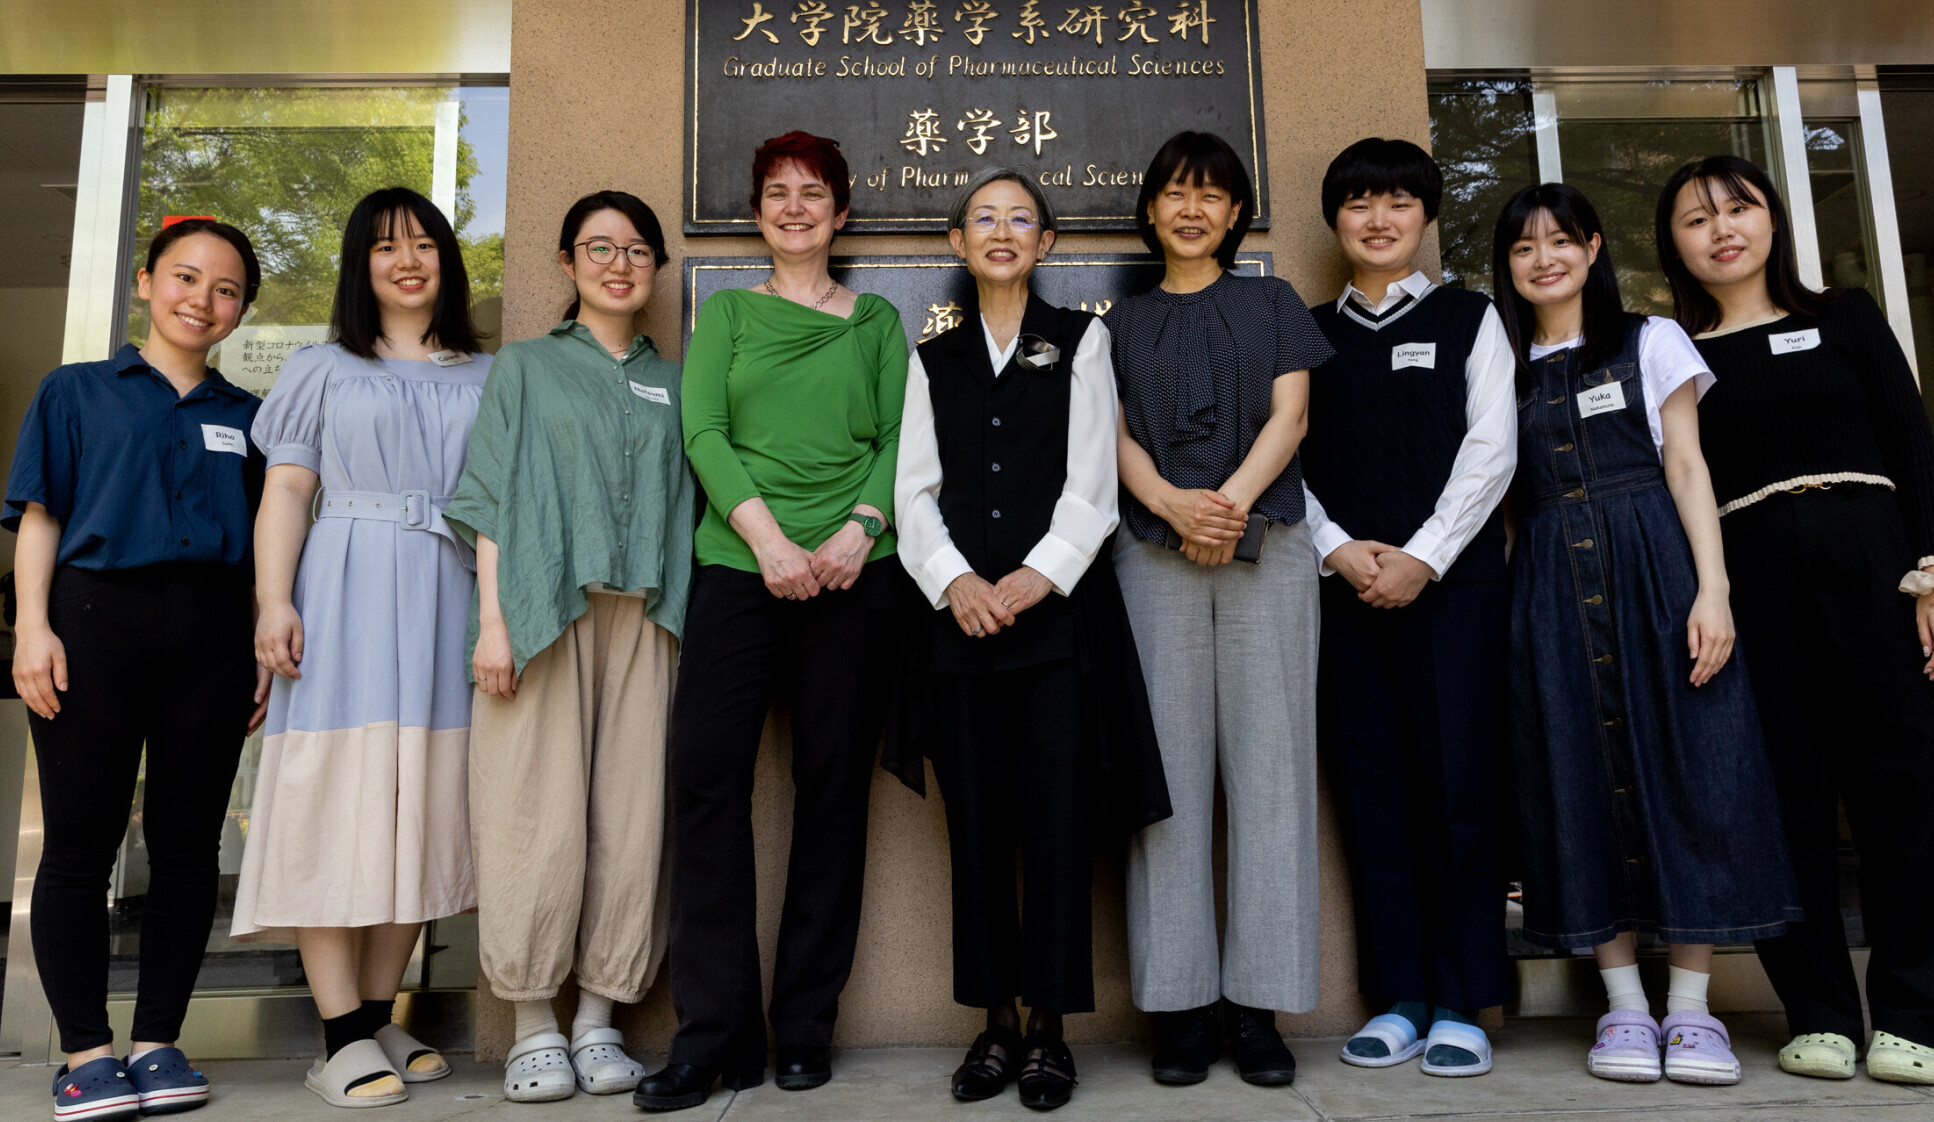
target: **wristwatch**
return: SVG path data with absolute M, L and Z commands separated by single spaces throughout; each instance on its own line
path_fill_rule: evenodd
M 849 515 L 849 521 L 856 522 L 862 526 L 867 537 L 876 539 L 884 533 L 885 525 L 883 519 L 855 512 Z

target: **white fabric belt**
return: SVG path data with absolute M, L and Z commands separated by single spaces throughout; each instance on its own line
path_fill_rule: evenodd
M 405 529 L 429 532 L 444 538 L 455 546 L 460 561 L 474 573 L 476 567 L 474 549 L 459 536 L 443 517 L 443 510 L 454 496 L 434 497 L 424 490 L 411 490 L 398 493 L 340 490 L 331 489 L 319 496 L 316 519 L 337 518 L 360 519 L 396 523 Z

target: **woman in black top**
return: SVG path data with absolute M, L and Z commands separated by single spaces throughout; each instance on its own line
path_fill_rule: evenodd
M 1799 281 L 1787 212 L 1769 176 L 1743 158 L 1716 156 L 1685 166 L 1668 181 L 1658 202 L 1657 243 L 1681 322 L 1718 379 L 1700 404 L 1700 433 L 1720 510 L 1739 637 L 1753 659 L 1752 682 L 1762 716 L 1806 920 L 1757 948 L 1787 1011 L 1793 1039 L 1778 1056 L 1785 1071 L 1849 1079 L 1863 1032 L 1862 1010 L 1839 910 L 1837 805 L 1843 801 L 1858 849 L 1865 931 L 1872 948 L 1867 981 L 1875 1034 L 1867 1059 L 1871 1076 L 1895 1082 L 1934 1083 L 1934 898 L 1927 881 L 1934 858 L 1934 817 L 1925 806 L 1934 781 L 1934 611 L 1934 440 L 1911 369 L 1880 308 L 1859 288 L 1812 292 Z
M 923 594 L 896 727 L 884 764 L 917 792 L 925 789 L 921 752 L 932 759 L 946 804 L 953 878 L 955 1001 L 987 1012 L 987 1025 L 953 1079 L 953 1094 L 963 1102 L 990 1098 L 1018 1073 L 1023 1104 L 1047 1110 L 1069 1102 L 1076 1072 L 1062 1035 L 1062 1014 L 1093 1011 L 1090 823 L 1105 822 L 1135 830 L 1169 813 L 1146 695 L 1107 547 L 1118 521 L 1115 387 L 1108 332 L 1092 314 L 1051 306 L 1030 293 L 1028 278 L 1055 240 L 1055 218 L 1044 193 L 1021 171 L 989 167 L 965 184 L 949 215 L 950 241 L 975 283 L 959 326 L 920 346 L 910 362 L 894 495 L 901 560 Z M 1123 814 L 1105 804 L 1109 778 L 1143 776 Z M 1025 906 L 1016 908 L 1014 864 L 1017 841 L 1024 867 Z M 1017 993 L 1032 1009 L 1024 1042 L 1014 1001 Z

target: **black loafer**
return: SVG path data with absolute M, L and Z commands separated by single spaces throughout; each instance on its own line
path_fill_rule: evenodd
M 1019 1033 L 1012 1029 L 996 1027 L 984 1031 L 976 1037 L 962 1065 L 955 1070 L 952 1079 L 952 1093 L 957 1100 L 965 1102 L 983 1101 L 1000 1094 L 1014 1077 L 1014 1069 L 1024 1049 L 1024 1043 Z
M 1153 1076 L 1157 1082 L 1172 1085 L 1186 1085 L 1198 1083 L 1206 1079 L 1209 1066 L 1217 1057 L 1219 1049 L 1216 1006 L 1210 1005 L 1191 1010 L 1158 1013 L 1157 1017 L 1156 1040 L 1151 1062 Z
M 1273 1011 L 1251 1008 L 1228 1001 L 1226 1032 L 1233 1058 L 1242 1079 L 1255 1085 L 1276 1086 L 1291 1084 L 1295 1076 L 1296 1061 L 1277 1030 Z
M 1074 1063 L 1070 1052 L 1063 1040 L 1030 1036 L 1025 1043 L 1026 1058 L 1018 1079 L 1018 1090 L 1021 1104 L 1033 1110 L 1052 1110 L 1067 1104 L 1077 1083 Z
M 775 1083 L 780 1089 L 792 1091 L 813 1089 L 823 1085 L 831 1079 L 830 1046 L 790 1046 L 780 1045 L 775 1054 Z
M 633 1095 L 634 1106 L 647 1111 L 660 1112 L 687 1109 L 701 1105 L 708 1099 L 715 1082 L 722 1081 L 726 1089 L 737 1091 L 757 1086 L 764 1081 L 763 1067 L 725 1071 L 722 1075 L 718 1068 L 687 1064 L 668 1064 L 665 1068 L 641 1080 Z

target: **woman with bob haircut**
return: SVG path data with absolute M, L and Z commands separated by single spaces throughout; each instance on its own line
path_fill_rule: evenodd
M 412 189 L 391 186 L 362 198 L 346 221 L 328 343 L 297 348 L 286 360 L 253 428 L 270 466 L 255 538 L 260 568 L 255 648 L 257 662 L 276 673 L 232 928 L 235 939 L 296 943 L 322 1021 L 325 1049 L 304 1080 L 308 1089 L 336 1107 L 373 1107 L 405 1101 L 407 1084 L 443 1078 L 452 1070 L 442 1057 L 392 1021 L 394 1000 L 423 923 L 475 908 L 467 792 L 470 692 L 466 673 L 464 624 L 474 590 L 474 554 L 441 515 L 457 485 L 489 362 L 470 316 L 469 284 L 456 236 L 440 210 Z
M 1525 939 L 1558 950 L 1591 947 L 1611 1001 L 1586 1060 L 1590 1074 L 1615 1081 L 1734 1084 L 1742 1075 L 1727 1032 L 1706 1004 L 1712 944 L 1772 936 L 1800 917 L 1777 817 L 1777 804 L 1743 661 L 1737 655 L 1712 485 L 1700 450 L 1697 399 L 1714 378 L 1677 323 L 1625 313 L 1599 217 L 1585 196 L 1566 184 L 1547 184 L 1519 191 L 1504 207 L 1494 233 L 1493 278 L 1499 310 L 1518 361 L 1518 458 L 1508 708 L 1521 836 Z M 1663 1025 L 1653 1020 L 1636 961 L 1635 933 L 1655 932 L 1670 945 L 1670 982 Z
M 1308 371 L 1333 353 L 1294 288 L 1279 277 L 1241 277 L 1231 272 L 1256 202 L 1248 171 L 1226 141 L 1209 133 L 1183 132 L 1166 141 L 1149 165 L 1137 205 L 1137 230 L 1166 266 L 1160 286 L 1117 303 L 1107 315 L 1122 407 L 1118 433 L 1119 469 L 1127 495 L 1114 558 L 1146 679 L 1174 816 L 1140 831 L 1131 841 L 1127 894 L 1131 982 L 1136 1006 L 1158 1014 L 1152 1073 L 1163 1084 L 1192 1084 L 1205 1079 L 1224 1025 L 1239 1073 L 1251 1083 L 1282 1085 L 1294 1079 L 1295 1061 L 1275 1026 L 1275 1010 L 1306 1011 L 1317 1004 L 1318 909 L 1315 728 L 1318 575 L 1305 513 L 1298 446 L 1307 428 Z M 1219 771 L 1228 804 L 1227 936 L 1218 946 L 1212 851 L 1213 803 Z
M 667 894 L 663 889 L 665 762 L 671 691 L 690 580 L 694 489 L 683 451 L 678 411 L 679 370 L 633 327 L 667 258 L 661 226 L 651 208 L 629 193 L 602 190 L 580 198 L 563 216 L 556 259 L 575 291 L 564 321 L 543 336 L 506 345 L 491 366 L 460 487 L 444 516 L 478 552 L 478 595 L 470 629 L 474 681 L 469 791 L 478 882 L 480 966 L 494 993 L 515 1004 L 516 1038 L 506 1058 L 505 1097 L 519 1103 L 633 1091 L 643 1073 L 611 1023 L 613 1002 L 638 1002 L 649 987 L 664 953 Z M 560 1033 L 551 1002 L 572 972 L 578 981 L 578 1003 L 569 1038 Z
M 1688 163 L 1669 179 L 1657 202 L 1657 244 L 1679 319 L 1720 381 L 1700 403 L 1700 433 L 1712 474 L 1742 639 L 1753 651 L 1753 681 L 1806 921 L 1758 944 L 1759 955 L 1787 1011 L 1792 1040 L 1778 1053 L 1784 1071 L 1823 1078 L 1851 1078 L 1866 1026 L 1840 912 L 1838 807 L 1844 805 L 1860 860 L 1859 882 L 1869 957 L 1866 992 L 1875 1035 L 1865 1055 L 1870 1076 L 1892 1082 L 1934 1084 L 1934 820 L 1924 798 L 1934 787 L 1934 500 L 1934 441 L 1911 368 L 1885 317 L 1868 292 L 1853 288 L 1814 292 L 1800 281 L 1787 210 L 1766 172 L 1735 155 Z
M 21 425 L 0 523 L 15 533 L 16 640 L 12 682 L 28 710 L 44 826 L 41 858 L 33 881 L 31 938 L 38 972 L 66 1058 L 53 1079 L 53 1117 L 93 1122 L 192 1109 L 209 1101 L 209 1083 L 176 1046 L 217 908 L 221 831 L 244 738 L 260 724 L 268 677 L 250 659 L 253 516 L 261 494 L 264 460 L 247 435 L 260 402 L 207 365 L 209 350 L 231 334 L 258 293 L 262 273 L 249 239 L 233 226 L 202 218 L 167 225 L 151 242 L 136 285 L 151 320 L 146 342 L 125 344 L 108 360 L 60 366 L 41 381 Z M 131 1038 L 126 1059 L 115 1056 L 107 1006 L 110 931 L 104 900 L 140 778 L 144 785 L 142 828 L 149 874 Z
M 633 1102 L 648 1110 L 674 1110 L 703 1104 L 715 1082 L 738 1090 L 762 1082 L 767 1045 L 757 933 L 751 798 L 758 747 L 771 703 L 783 697 L 792 707 L 793 835 L 770 1007 L 779 1087 L 799 1091 L 827 1083 L 838 999 L 851 970 L 858 930 L 872 757 L 885 722 L 903 581 L 889 525 L 908 345 L 897 311 L 882 297 L 851 292 L 829 275 L 830 245 L 849 214 L 849 171 L 835 141 L 796 130 L 761 144 L 752 161 L 750 204 L 771 254 L 773 275 L 751 289 L 719 291 L 704 303 L 685 356 L 681 408 L 686 452 L 707 500 L 695 539 L 696 570 L 674 703 L 669 766 L 672 808 L 671 981 L 680 1021 L 666 1068 L 642 1081 Z
M 1022 1104 L 1046 1111 L 1070 1101 L 1076 1070 L 1062 1033 L 1064 1014 L 1094 1011 L 1091 922 L 1093 833 L 1119 838 L 1170 814 L 1146 694 L 1107 547 L 1118 522 L 1115 386 L 1108 331 L 1094 315 L 1053 306 L 1030 293 L 1029 278 L 1056 241 L 1056 220 L 1045 194 L 1024 172 L 995 166 L 976 173 L 959 192 L 949 214 L 949 242 L 975 281 L 959 326 L 921 345 L 910 362 L 895 497 L 900 526 L 899 558 L 920 589 L 926 623 L 915 625 L 901 677 L 907 721 L 896 723 L 883 764 L 924 794 L 924 755 L 932 759 L 945 801 L 952 861 L 955 1001 L 986 1012 L 986 1025 L 951 1081 L 960 1101 L 990 1099 L 1016 1078 Z M 1025 904 L 1015 907 L 1015 849 L 1023 862 Z M 1024 1039 L 1014 999 L 1017 993 L 1032 1010 Z
M 1337 355 L 1311 371 L 1311 412 L 1322 419 L 1301 445 L 1310 526 L 1325 579 L 1318 679 L 1319 740 L 1344 828 L 1355 888 L 1360 990 L 1385 1007 L 1346 1043 L 1341 1058 L 1357 1066 L 1384 1069 L 1420 1056 L 1426 1075 L 1479 1076 L 1492 1067 L 1492 1050 L 1477 1013 L 1504 1000 L 1496 799 L 1509 604 L 1502 500 L 1516 466 L 1515 357 L 1492 302 L 1478 292 L 1437 286 L 1415 265 L 1442 194 L 1442 173 L 1430 155 L 1408 140 L 1365 138 L 1342 150 L 1325 174 L 1321 205 L 1352 275 L 1341 296 L 1311 309 Z

